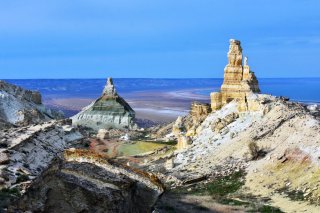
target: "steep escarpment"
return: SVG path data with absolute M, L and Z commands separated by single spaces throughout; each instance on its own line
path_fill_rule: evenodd
M 47 109 L 42 103 L 41 94 L 36 91 L 27 90 L 17 86 L 8 83 L 4 81 L 0 81 L 0 127 L 7 127 L 11 125 L 22 125 L 35 124 L 42 121 L 47 121 L 51 119 L 59 119 L 63 118 L 63 114 L 61 112 L 57 112 L 53 110 Z
M 87 127 L 91 128 L 95 130 L 104 129 L 114 128 L 119 129 L 132 129 L 136 126 L 134 123 L 135 113 L 128 103 L 121 97 L 117 93 L 111 78 L 109 78 L 103 92 L 102 96 L 85 108 L 80 112 L 76 115 L 72 117 L 73 124 Z
M 59 159 L 35 181 L 27 192 L 10 210 L 21 212 L 29 211 L 36 212 L 128 212 L 150 212 L 158 197 L 163 191 L 162 186 L 158 180 L 150 174 L 121 165 L 106 159 L 102 156 L 90 151 L 71 149 L 65 151 L 63 160 Z

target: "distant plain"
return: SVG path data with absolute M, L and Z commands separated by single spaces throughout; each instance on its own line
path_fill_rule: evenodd
M 179 115 L 185 115 L 188 111 L 192 101 L 197 101 L 206 103 L 210 103 L 210 92 L 218 91 L 223 79 L 159 79 L 137 78 L 130 79 L 124 78 L 119 79 L 113 79 L 118 93 L 135 109 L 138 119 L 146 119 L 160 123 L 172 121 Z M 89 104 L 100 96 L 106 81 L 105 79 L 30 79 L 26 80 L 6 80 L 28 89 L 37 90 L 42 93 L 43 103 L 47 106 L 62 110 L 67 117 L 74 115 L 84 107 Z M 259 82 L 262 93 L 288 97 L 292 100 L 310 104 L 320 104 L 320 78 L 260 78 Z

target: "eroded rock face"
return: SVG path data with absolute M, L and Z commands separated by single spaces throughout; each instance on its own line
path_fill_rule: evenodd
M 11 125 L 16 125 L 20 126 L 23 125 L 34 124 L 45 121 L 48 121 L 52 119 L 60 119 L 64 117 L 62 112 L 57 112 L 53 110 L 47 109 L 42 105 L 41 94 L 36 91 L 26 90 L 22 88 L 8 83 L 4 81 L 0 81 L 0 128 L 6 128 Z
M 214 122 L 213 122 L 211 127 L 213 131 L 216 131 L 214 132 L 218 133 L 224 128 L 228 125 L 236 120 L 239 116 L 237 113 L 234 112 L 228 115 L 223 118 L 219 118 Z
M 83 136 L 66 121 L 53 121 L 45 123 L 26 127 L 14 128 L 4 131 L 0 131 L 0 177 L 6 180 L 0 184 L 0 188 L 5 187 L 3 188 L 11 187 L 21 182 L 22 175 L 26 180 L 31 179 L 37 176 L 51 164 L 51 161 L 64 151 L 64 149 L 74 145 L 74 142 L 83 138 Z
M 16 212 L 23 212 L 27 211 L 36 212 L 134 212 L 151 212 L 152 208 L 159 196 L 163 193 L 163 188 L 159 181 L 151 174 L 129 168 L 129 167 L 118 165 L 111 161 L 106 159 L 101 156 L 86 150 L 78 150 L 73 149 L 65 151 L 63 160 L 58 160 L 34 182 L 27 192 L 16 204 L 11 206 L 11 211 Z
M 194 124 L 199 123 L 201 123 L 209 114 L 211 112 L 210 105 L 208 104 L 201 103 L 197 102 L 193 102 L 191 106 L 191 110 L 190 115 L 191 113 L 192 119 Z
M 71 126 L 71 120 L 53 121 L 43 123 L 36 125 L 31 125 L 23 127 L 13 127 L 4 130 L 0 130 L 0 188 L 1 192 L 11 190 L 15 194 L 8 193 L 5 195 L 1 194 L 0 205 L 0 212 L 3 212 L 6 207 L 12 202 L 17 199 L 19 195 L 25 193 L 32 181 L 51 165 L 54 159 L 60 156 L 61 157 L 64 150 L 70 146 L 74 147 L 83 146 L 83 135 L 78 130 Z
M 179 140 L 179 136 L 184 135 L 188 137 L 192 136 L 191 137 L 196 135 L 196 131 L 197 129 L 200 125 L 210 113 L 211 112 L 210 105 L 205 103 L 193 102 L 191 106 L 190 113 L 186 116 L 183 117 L 179 116 L 175 122 L 172 127 L 172 132 L 174 136 Z
M 192 141 L 190 137 L 182 135 L 180 135 L 179 137 L 178 135 L 177 150 L 182 150 L 187 149 L 190 144 L 192 144 Z
M 109 78 L 103 92 L 102 96 L 91 104 L 83 109 L 80 113 L 72 117 L 73 123 L 74 125 L 78 125 L 85 126 L 91 128 L 95 130 L 104 129 L 114 128 L 119 129 L 132 129 L 136 127 L 134 123 L 135 113 L 128 103 L 121 97 L 117 93 L 111 78 Z
M 254 74 L 250 69 L 248 65 L 248 60 L 246 56 L 244 66 L 242 63 L 242 49 L 239 41 L 237 40 L 231 39 L 229 48 L 228 57 L 228 63 L 224 70 L 224 81 L 221 87 L 221 91 L 217 92 L 211 93 L 211 107 L 213 111 L 220 109 L 221 107 L 235 99 L 239 100 L 239 110 L 244 111 L 248 110 L 247 99 L 248 94 L 253 93 L 259 93 L 260 91 L 257 79 Z

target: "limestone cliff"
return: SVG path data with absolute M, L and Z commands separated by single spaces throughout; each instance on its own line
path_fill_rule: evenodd
M 17 86 L 8 83 L 4 81 L 0 81 L 0 127 L 8 127 L 11 125 L 23 125 L 34 124 L 52 119 L 59 119 L 63 118 L 63 113 L 48 109 L 42 104 L 41 95 L 39 92 L 35 91 L 27 90 Z
M 247 96 L 251 93 L 259 93 L 260 91 L 257 79 L 254 74 L 250 69 L 248 65 L 248 59 L 246 56 L 245 59 L 244 66 L 242 62 L 243 61 L 242 50 L 240 43 L 241 42 L 237 40 L 231 39 L 229 48 L 228 57 L 228 63 L 224 70 L 224 81 L 221 87 L 221 91 L 217 92 L 211 93 L 211 107 L 213 111 L 220 109 L 224 105 L 236 99 L 242 103 L 238 106 L 240 110 L 244 111 L 248 110 L 247 101 Z
M 95 130 L 104 129 L 114 128 L 123 129 L 131 129 L 135 127 L 134 120 L 135 116 L 135 112 L 125 100 L 117 94 L 115 87 L 111 78 L 108 78 L 107 83 L 103 91 L 102 96 L 88 106 L 84 108 L 81 112 L 76 115 L 72 117 L 73 125 L 77 125 L 84 126 L 91 128 Z

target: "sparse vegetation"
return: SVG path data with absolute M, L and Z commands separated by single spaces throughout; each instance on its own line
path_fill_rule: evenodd
M 29 176 L 25 174 L 20 174 L 17 178 L 16 183 L 19 183 L 24 182 L 29 180 Z
M 282 213 L 284 212 L 279 209 L 280 208 L 270 206 L 268 205 L 263 205 L 260 207 L 253 208 L 247 212 L 253 212 L 268 213 Z
M 244 172 L 242 171 L 238 171 L 240 172 L 235 172 L 229 175 L 224 177 L 220 177 L 208 183 L 204 184 L 199 184 L 197 187 L 193 188 L 189 191 L 188 191 L 184 188 L 178 188 L 173 190 L 173 192 L 180 193 L 188 194 L 201 195 L 209 195 L 213 197 L 215 199 L 219 199 L 227 195 L 235 192 L 239 190 L 244 184 Z
M 258 146 L 256 142 L 251 141 L 248 145 L 249 152 L 250 158 L 250 160 L 257 160 L 265 156 L 267 153 L 266 151 Z
M 206 193 L 210 195 L 214 198 L 220 198 L 227 195 L 235 192 L 239 190 L 244 183 L 244 178 L 243 180 L 244 173 L 241 171 L 232 174 L 228 176 L 219 178 L 207 184 L 202 188 L 197 189 L 194 194 L 199 194 Z
M 287 187 L 284 187 L 278 190 L 277 191 L 277 192 L 286 194 L 291 200 L 301 201 L 305 200 L 304 193 L 302 191 L 298 190 L 291 190 Z
M 195 187 L 188 190 L 188 187 L 179 188 L 172 190 L 173 193 L 180 194 L 190 194 L 194 195 L 205 196 L 210 195 L 213 199 L 215 201 L 224 205 L 241 206 L 245 207 L 249 212 L 274 213 L 281 213 L 282 211 L 278 208 L 263 204 L 266 202 L 261 203 L 261 201 L 254 197 L 249 197 L 245 200 L 240 200 L 233 198 L 236 192 L 238 192 L 240 188 L 244 185 L 244 178 L 245 174 L 242 170 L 238 172 L 235 172 L 227 176 L 218 178 L 210 182 L 205 184 L 201 184 Z
M 5 207 L 6 209 L 8 205 L 13 201 L 20 196 L 20 192 L 15 188 L 10 189 L 6 188 L 0 190 L 0 212 L 2 212 Z
M 137 141 L 134 143 L 125 143 L 120 145 L 117 152 L 124 156 L 128 156 L 140 154 L 157 150 L 164 147 L 169 144 L 162 142 L 151 142 L 141 141 Z

